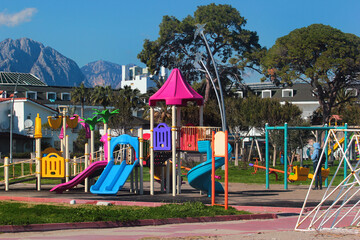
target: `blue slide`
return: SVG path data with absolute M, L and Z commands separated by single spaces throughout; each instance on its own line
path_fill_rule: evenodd
M 210 141 L 198 141 L 198 148 L 199 152 L 203 153 L 207 153 L 207 161 L 201 163 L 190 170 L 187 175 L 189 185 L 196 189 L 207 192 L 209 197 L 211 194 L 211 182 L 212 160 L 212 156 L 211 145 Z M 224 165 L 225 161 L 223 157 L 216 157 L 215 160 L 215 169 L 216 169 Z M 215 182 L 215 193 L 224 193 L 224 190 L 220 182 Z M 231 153 L 232 149 L 230 144 L 228 144 L 228 152 Z
M 118 191 L 122 188 L 135 166 L 139 163 L 138 150 L 139 152 L 139 142 L 137 137 L 132 137 L 126 134 L 115 138 L 111 139 L 110 147 L 109 151 L 113 152 L 114 148 L 119 144 L 129 144 L 135 149 L 136 155 L 136 159 L 133 164 L 129 165 L 124 161 L 119 165 L 114 164 L 113 154 L 111 154 L 112 157 L 97 181 L 90 189 L 91 193 L 95 194 L 106 195 L 116 195 Z

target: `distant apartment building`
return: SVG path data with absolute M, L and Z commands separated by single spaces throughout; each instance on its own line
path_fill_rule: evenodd
M 302 119 L 310 119 L 314 112 L 320 105 L 318 100 L 312 92 L 312 88 L 309 84 L 303 83 L 294 83 L 292 87 L 286 86 L 277 86 L 271 83 L 267 82 L 263 82 L 261 83 L 250 83 L 246 84 L 238 89 L 237 93 L 242 99 L 248 96 L 249 91 L 253 93 L 257 96 L 263 98 L 273 98 L 279 100 L 281 104 L 285 104 L 285 102 L 288 102 L 299 107 L 302 112 Z M 346 89 L 346 92 L 351 92 L 351 94 L 359 99 L 360 95 L 359 96 L 360 84 L 355 84 L 350 87 Z
M 156 87 L 156 84 L 154 80 L 159 80 L 157 79 L 162 78 L 167 79 L 168 75 L 168 71 L 165 67 L 161 67 L 160 73 L 156 75 L 152 75 L 148 70 L 148 68 L 142 68 L 138 66 L 128 67 L 130 66 L 124 65 L 122 67 L 122 75 L 121 88 L 124 88 L 124 86 L 129 86 L 133 89 L 139 89 L 141 93 L 146 93 L 150 88 L 155 87 Z

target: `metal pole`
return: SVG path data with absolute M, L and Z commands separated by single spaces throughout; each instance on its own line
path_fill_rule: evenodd
M 287 178 L 288 178 L 287 175 L 288 175 L 287 172 L 287 166 L 288 168 L 287 159 L 288 161 L 287 156 L 287 150 L 288 134 L 288 125 L 286 122 L 284 125 L 284 189 L 286 190 L 288 189 Z
M 328 141 L 325 141 L 324 146 L 325 144 L 324 149 L 325 149 L 324 153 L 326 157 L 326 159 L 324 167 L 326 170 L 328 167 L 328 144 L 326 142 Z M 328 178 L 326 178 L 324 183 L 325 187 L 328 187 Z M 328 131 L 330 130 L 326 130 L 325 133 L 325 139 L 327 139 L 328 135 Z M 325 127 L 327 127 L 327 124 L 325 124 Z
M 17 91 L 16 91 L 20 75 L 19 73 L 14 89 L 14 91 L 11 105 L 10 120 L 10 144 L 9 142 L 10 148 L 10 154 L 9 152 L 10 158 L 10 163 L 13 163 L 13 130 L 13 121 L 14 105 L 15 97 L 17 93 Z
M 347 149 L 348 139 L 348 132 L 346 131 L 344 133 L 344 151 L 345 153 L 346 154 Z M 344 180 L 347 176 L 347 161 L 344 161 Z M 348 126 L 346 122 L 345 125 L 346 130 L 347 128 Z M 345 154 L 345 157 L 346 157 L 346 155 Z
M 222 131 L 225 131 L 226 129 L 226 116 L 224 102 L 222 90 L 221 81 L 219 76 L 218 73 L 215 61 L 214 60 L 213 55 L 209 46 L 206 38 L 203 31 L 201 31 L 201 35 L 203 38 L 210 56 L 212 61 L 216 76 L 218 81 L 219 87 L 220 96 L 222 112 L 223 113 L 222 126 Z M 215 89 L 214 89 L 215 91 L 217 90 Z
M 268 123 L 266 123 L 265 126 L 265 148 L 266 154 L 265 152 L 266 169 L 266 189 L 269 189 L 269 138 Z

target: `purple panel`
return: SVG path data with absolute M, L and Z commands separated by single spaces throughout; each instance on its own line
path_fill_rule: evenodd
M 155 127 L 153 132 L 154 136 L 154 150 L 161 151 L 166 151 L 171 150 L 171 128 L 169 127 L 164 123 L 160 123 L 156 128 Z

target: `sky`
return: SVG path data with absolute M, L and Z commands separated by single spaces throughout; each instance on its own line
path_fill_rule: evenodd
M 236 8 L 247 21 L 245 28 L 257 32 L 261 45 L 270 48 L 278 38 L 288 34 L 295 29 L 318 23 L 329 25 L 342 31 L 360 36 L 360 0 L 295 0 L 291 1 L 281 0 L 225 0 L 221 1 L 195 0 L 184 0 L 180 1 L 166 0 L 134 0 L 130 1 L 118 0 L 64 0 L 60 1 L 50 0 L 0 0 L 0 41 L 9 38 L 15 39 L 26 37 L 42 43 L 55 49 L 65 56 L 72 59 L 81 67 L 88 63 L 99 60 L 107 61 L 119 64 L 133 63 L 145 67 L 137 58 L 137 54 L 141 51 L 144 39 L 156 40 L 159 32 L 159 25 L 164 15 L 174 16 L 180 20 L 194 13 L 198 6 L 212 3 L 221 4 L 229 4 Z

